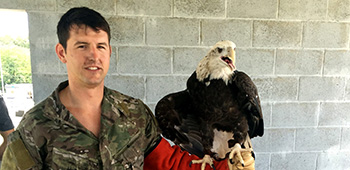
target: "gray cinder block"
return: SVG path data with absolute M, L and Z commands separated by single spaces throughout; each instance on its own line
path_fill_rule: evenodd
M 230 40 L 234 42 L 238 47 L 251 47 L 251 42 L 252 42 L 251 38 L 252 32 L 251 34 L 252 21 L 240 20 L 228 19 L 230 20 L 203 20 L 201 26 L 202 24 L 201 40 L 204 45 L 212 46 L 213 45 L 217 42 L 221 40 Z
M 111 75 L 107 75 L 105 81 L 105 86 L 110 87 L 108 88 L 114 89 L 124 94 L 143 100 L 145 99 L 145 94 L 144 79 L 146 79 L 142 76 L 123 76 Z
M 279 18 L 284 19 L 308 20 L 314 19 L 315 20 L 326 19 L 327 9 L 327 0 L 317 0 L 299 1 L 295 1 L 292 3 L 288 0 L 280 0 L 279 3 Z
M 265 0 L 261 1 L 251 0 L 229 0 L 231 1 L 227 1 L 227 13 L 228 17 L 233 18 L 260 18 L 273 19 L 277 17 L 278 5 L 278 1 L 274 0 Z
M 333 20 L 337 20 L 348 21 L 350 20 L 350 1 L 346 0 L 330 0 L 332 1 L 328 1 L 328 17 Z
M 350 75 L 350 52 L 347 50 L 327 50 L 325 53 L 324 69 L 324 73 L 325 75 L 336 76 L 346 76 Z
M 56 13 L 48 13 L 40 12 L 42 13 L 36 12 L 30 12 L 28 13 L 29 27 L 29 39 L 31 44 L 54 44 L 58 42 L 56 32 L 56 27 L 60 17 L 60 15 Z M 54 47 L 51 49 L 54 50 Z
M 60 82 L 61 82 L 68 79 L 67 75 L 63 74 L 32 74 L 33 90 L 33 94 L 34 102 L 37 103 L 41 101 L 47 97 L 52 94 L 52 92 L 56 89 Z
M 339 138 L 341 133 L 341 128 L 323 128 L 317 127 L 319 128 L 309 128 L 297 129 L 296 134 L 296 140 L 295 145 L 296 151 L 326 151 L 331 149 L 335 150 L 339 150 L 340 148 L 340 142 Z
M 120 0 L 116 1 L 116 11 L 117 15 L 133 15 L 142 16 L 146 15 L 146 16 L 150 15 L 151 16 L 171 16 L 172 14 L 172 0 L 149 0 L 145 1 L 135 0 Z
M 272 105 L 272 127 L 302 127 L 313 126 L 317 126 L 317 115 L 319 104 L 317 103 L 300 103 L 296 102 L 294 103 L 277 103 Z
M 301 46 L 301 42 L 302 26 L 300 22 L 280 21 L 254 21 L 253 43 L 253 47 L 299 47 Z
M 191 0 L 174 0 L 174 16 L 177 17 L 221 17 L 221 18 L 225 17 L 225 0 L 210 0 L 212 1 L 205 0 L 197 0 L 195 1 Z
M 146 82 L 146 101 L 151 103 L 152 102 L 156 103 L 157 102 L 163 97 L 168 94 L 183 90 L 186 88 L 186 82 L 188 78 L 188 76 L 148 76 Z
M 271 170 L 307 170 L 316 169 L 316 167 L 317 153 L 273 153 L 271 156 Z
M 200 60 L 204 58 L 209 50 L 209 48 L 189 48 L 185 47 L 187 48 L 175 48 L 174 51 L 173 68 L 174 66 L 173 72 L 176 74 L 188 74 L 188 75 L 192 74 L 195 70 Z
M 199 20 L 194 19 L 182 18 L 151 18 L 146 20 L 146 44 L 153 45 L 168 45 L 183 46 L 198 45 L 199 39 Z
M 323 57 L 324 55 L 322 50 L 289 50 L 285 49 L 287 50 L 277 50 L 276 59 L 276 67 L 275 71 L 277 75 L 281 74 L 282 75 L 321 75 L 323 61 Z
M 346 102 L 325 102 L 321 104 L 321 106 L 319 116 L 319 125 L 322 126 L 349 126 L 350 124 L 350 113 L 349 115 L 350 107 L 350 103 Z
M 242 49 L 238 46 L 236 49 L 236 65 L 237 69 L 243 71 L 249 75 L 251 76 L 254 75 L 258 76 L 260 75 L 269 76 L 273 75 L 274 65 L 274 50 L 270 49 L 255 49 L 251 48 L 247 49 Z
M 349 36 L 349 25 L 345 23 L 341 23 L 327 22 L 321 21 L 323 22 L 307 22 L 304 27 L 303 42 L 303 46 L 309 48 L 344 48 L 348 47 Z
M 261 101 L 291 101 L 296 101 L 297 97 L 297 95 L 298 79 L 294 77 L 263 77 L 259 78 L 253 78 L 253 80 L 257 87 L 260 95 Z
M 299 94 L 299 100 L 302 101 L 328 101 L 341 100 L 345 97 L 343 97 L 345 86 L 345 78 L 341 77 L 301 77 L 300 79 Z
M 118 52 L 119 56 L 117 62 L 118 72 L 122 73 L 137 74 L 167 74 L 171 73 L 171 63 L 172 51 L 170 48 L 152 47 L 120 47 Z
M 106 14 L 110 15 L 115 14 L 115 5 L 116 1 L 114 0 L 105 0 L 101 1 L 91 0 L 59 0 L 58 2 L 57 0 L 57 5 L 58 11 L 62 12 L 66 12 L 68 10 L 73 7 L 77 7 L 86 6 L 94 9 L 102 14 Z
M 262 137 L 257 137 L 252 139 L 252 144 L 255 152 L 290 152 L 294 151 L 295 130 L 296 129 L 291 129 L 285 128 L 283 129 L 265 129 L 264 136 Z
M 115 16 L 107 19 L 110 24 L 111 30 L 111 44 L 113 45 L 132 44 L 136 45 L 140 45 L 144 44 L 144 32 L 145 34 L 144 27 L 144 22 L 142 18 L 138 17 L 115 17 Z
M 317 160 L 318 164 L 317 166 L 317 170 L 328 170 L 332 169 L 337 170 L 345 170 L 349 169 L 350 159 L 348 159 L 350 155 L 350 153 L 348 152 L 336 152 L 336 150 L 334 150 L 330 149 L 329 152 L 321 153 L 320 153 L 318 158 Z

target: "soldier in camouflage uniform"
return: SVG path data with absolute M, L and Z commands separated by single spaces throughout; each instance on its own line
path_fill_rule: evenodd
M 104 86 L 104 79 L 108 71 L 111 52 L 110 41 L 110 28 L 105 19 L 97 11 L 82 7 L 80 8 L 73 8 L 63 15 L 57 26 L 57 31 L 59 42 L 56 46 L 56 52 L 60 60 L 67 65 L 68 80 L 61 83 L 51 95 L 26 113 L 16 131 L 9 135 L 8 145 L 2 161 L 2 170 L 22 169 L 85 169 L 125 170 L 132 169 L 140 170 L 175 169 L 201 169 L 199 164 L 188 166 L 192 159 L 198 159 L 198 157 L 189 154 L 180 150 L 178 146 L 171 147 L 159 134 L 157 123 L 150 109 L 140 100 L 119 93 Z M 228 169 L 226 161 L 214 162 L 219 169 Z
M 157 135 L 156 122 L 150 110 L 139 100 L 127 96 L 107 88 L 104 88 L 104 96 L 101 107 L 101 128 L 100 135 L 97 137 L 78 122 L 78 121 L 62 104 L 59 97 L 59 91 L 69 86 L 67 81 L 60 84 L 54 93 L 45 100 L 27 112 L 17 129 L 11 136 L 8 150 L 11 154 L 11 162 L 23 169 L 30 167 L 34 169 L 90 169 L 94 170 L 101 169 L 127 169 L 132 167 L 135 169 L 142 169 L 143 159 L 144 153 L 156 144 Z M 2 168 L 6 167 L 6 162 L 4 159 Z M 15 152 L 16 150 L 21 152 Z
M 60 42 L 56 47 L 56 51 L 61 61 L 67 65 L 68 81 L 62 82 L 52 94 L 46 99 L 27 112 L 15 132 L 10 137 L 6 155 L 1 169 L 58 169 L 132 169 L 142 169 L 145 153 L 157 144 L 159 137 L 157 130 L 157 123 L 148 107 L 141 101 L 104 87 L 104 79 L 108 69 L 111 52 L 110 43 L 110 29 L 108 24 L 100 14 L 87 8 L 73 8 L 63 15 L 57 27 Z M 92 101 L 87 104 L 86 100 Z M 85 101 L 86 105 L 80 104 Z

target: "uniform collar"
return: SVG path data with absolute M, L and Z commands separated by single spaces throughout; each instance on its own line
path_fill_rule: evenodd
M 49 118 L 59 124 L 66 124 L 71 126 L 75 128 L 83 127 L 68 110 L 61 102 L 59 96 L 59 92 L 65 88 L 69 85 L 68 80 L 67 81 L 61 82 L 53 93 L 49 97 L 48 103 L 45 105 L 44 112 L 45 117 Z M 120 117 L 124 117 L 128 119 L 130 115 L 128 108 L 124 102 L 124 95 L 116 91 L 110 89 L 104 86 L 104 94 L 101 107 L 101 120 L 105 120 L 107 124 L 112 124 Z

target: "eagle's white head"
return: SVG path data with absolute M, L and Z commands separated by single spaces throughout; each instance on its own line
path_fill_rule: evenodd
M 235 50 L 236 46 L 232 41 L 226 40 L 224 41 L 220 41 L 215 44 L 210 50 L 205 57 L 201 60 L 196 69 L 197 78 L 199 81 L 203 81 L 205 79 L 209 76 L 209 80 L 214 79 L 223 79 L 226 83 L 227 84 L 230 79 L 231 79 L 232 75 L 236 69 L 235 62 Z

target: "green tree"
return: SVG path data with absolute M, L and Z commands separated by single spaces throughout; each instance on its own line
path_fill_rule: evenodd
M 32 83 L 31 77 L 31 73 L 30 54 L 29 43 L 27 39 L 19 38 L 14 39 L 8 36 L 4 36 L 6 37 L 0 37 L 0 52 L 1 60 L 3 75 L 4 84 L 9 84 L 28 83 Z
M 0 37 L 0 47 L 13 46 L 23 47 L 29 49 L 29 40 L 27 39 L 23 39 L 25 38 L 18 37 L 15 39 L 7 35 L 6 36 Z

